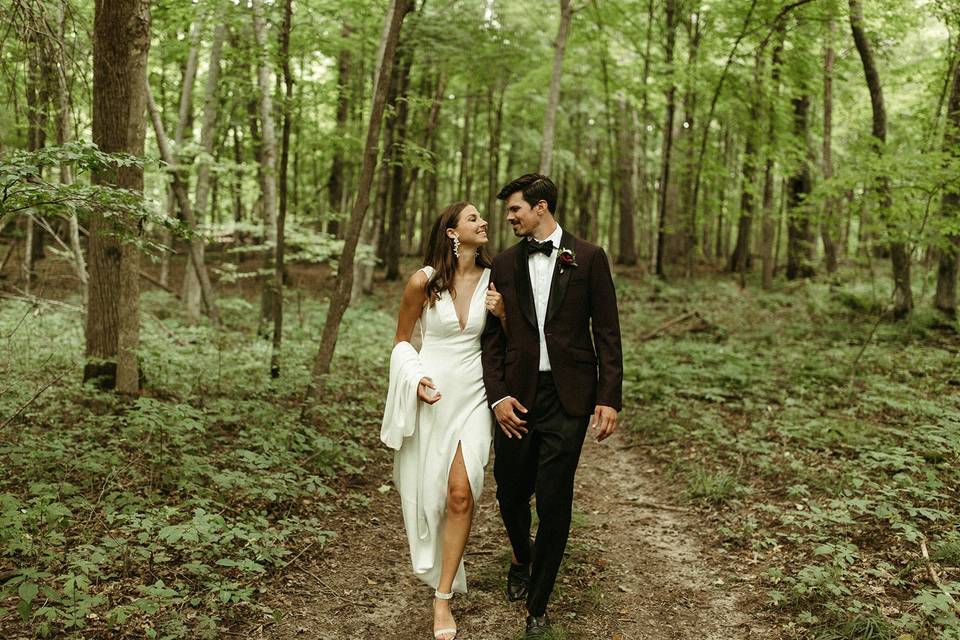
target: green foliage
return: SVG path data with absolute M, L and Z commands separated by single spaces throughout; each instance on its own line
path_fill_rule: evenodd
M 901 326 L 881 324 L 864 349 L 888 293 L 865 284 L 810 284 L 793 292 L 750 293 L 722 280 L 707 279 L 681 289 L 660 283 L 636 288 L 620 281 L 625 346 L 625 418 L 685 486 L 684 495 L 701 509 L 713 509 L 720 520 L 718 543 L 760 565 L 769 604 L 785 616 L 804 638 L 910 638 L 917 640 L 959 637 L 960 625 L 945 595 L 931 584 L 920 556 L 919 540 L 928 538 L 933 562 L 941 567 L 946 588 L 960 596 L 955 572 L 959 562 L 960 402 L 955 391 L 956 334 L 935 329 L 923 320 Z M 688 308 L 696 308 L 713 326 L 705 330 L 689 323 L 646 343 L 635 338 Z
M 281 378 L 268 377 L 269 345 L 256 337 L 247 301 L 223 298 L 225 330 L 187 324 L 165 294 L 148 294 L 142 301 L 145 317 L 140 354 L 149 393 L 131 402 L 80 385 L 78 372 L 46 391 L 0 434 L 0 566 L 16 567 L 0 586 L 0 632 L 27 629 L 38 635 L 198 638 L 222 638 L 222 626 L 239 617 L 280 614 L 257 604 L 271 575 L 308 547 L 322 548 L 332 535 L 322 527 L 337 475 L 361 472 L 365 457 L 363 425 L 374 423 L 381 405 L 383 353 L 389 353 L 389 316 L 368 308 L 349 312 L 335 369 L 342 375 L 328 385 L 331 401 L 315 407 L 310 420 L 300 420 L 301 398 L 324 317 L 320 303 L 306 301 L 304 320 L 287 322 Z M 0 416 L 11 416 L 44 384 L 80 357 L 79 316 L 67 307 L 33 307 L 13 304 L 0 308 L 0 331 L 7 351 Z M 184 342 L 175 344 L 157 320 L 165 327 Z

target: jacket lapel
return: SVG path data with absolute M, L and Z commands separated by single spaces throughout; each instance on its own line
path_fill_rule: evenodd
M 567 231 L 563 230 L 560 247 L 557 247 L 557 259 L 555 264 L 550 293 L 548 301 L 545 324 L 549 322 L 556 314 L 562 306 L 571 275 L 572 268 L 568 268 L 561 271 L 561 265 L 559 257 L 559 252 L 561 248 L 571 249 L 575 254 L 576 250 L 576 242 L 574 237 Z
M 528 262 L 528 256 L 525 245 L 523 243 L 527 240 L 523 240 L 516 246 L 515 269 L 515 280 L 519 306 L 522 314 L 534 327 L 537 327 L 537 323 Z

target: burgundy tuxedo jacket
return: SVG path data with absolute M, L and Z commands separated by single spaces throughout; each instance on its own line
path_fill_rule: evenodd
M 563 408 L 571 416 L 584 416 L 592 414 L 596 405 L 606 405 L 620 411 L 622 407 L 622 352 L 616 295 L 607 258 L 602 248 L 574 237 L 564 229 L 560 248 L 575 251 L 576 266 L 564 266 L 558 255 L 552 280 L 544 327 L 545 339 L 554 382 Z M 484 382 L 489 403 L 493 404 L 505 396 L 514 396 L 529 411 L 533 411 L 537 387 L 540 342 L 525 239 L 494 257 L 491 280 L 503 298 L 507 320 L 505 329 L 499 319 L 489 313 L 482 337 L 482 359 Z

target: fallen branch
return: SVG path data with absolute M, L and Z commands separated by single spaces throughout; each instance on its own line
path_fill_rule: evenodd
M 0 426 L 0 430 L 4 429 L 9 424 L 15 419 L 41 395 L 46 390 L 58 382 L 76 367 L 76 363 L 65 369 L 55 378 L 41 388 L 24 404 L 19 407 L 15 413 L 7 418 Z
M 188 343 L 183 340 L 178 336 L 163 323 L 157 315 L 150 313 L 145 314 L 155 321 L 166 334 L 180 346 L 185 347 L 189 346 Z
M 154 285 L 163 289 L 175 296 L 178 300 L 181 299 L 180 294 L 167 285 L 163 283 L 146 272 L 141 270 L 139 273 L 140 277 Z
M 925 562 L 928 575 L 932 581 L 946 597 L 957 616 L 960 617 L 960 606 L 949 591 L 944 587 L 935 570 L 929 555 L 925 540 L 921 537 L 920 544 L 921 552 Z
M 697 311 L 693 310 L 684 313 L 674 318 L 669 320 L 653 330 L 640 337 L 641 342 L 649 341 L 674 326 L 692 318 L 698 318 L 704 326 L 714 326 Z

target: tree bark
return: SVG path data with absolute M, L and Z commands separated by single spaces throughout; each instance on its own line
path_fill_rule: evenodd
M 115 388 L 122 393 L 136 393 L 139 389 L 139 368 L 137 358 L 139 342 L 139 251 L 133 243 L 121 242 L 113 233 L 123 230 L 129 235 L 139 235 L 139 228 L 131 221 L 115 221 L 94 210 L 90 217 L 90 302 L 86 319 L 84 381 L 94 379 L 104 388 Z M 96 0 L 94 13 L 93 56 L 93 140 L 103 152 L 123 152 L 143 156 L 145 131 L 146 65 L 150 42 L 150 13 L 148 0 Z M 143 169 L 135 165 L 93 171 L 92 184 L 119 187 L 143 192 Z
M 547 105 L 544 118 L 542 142 L 539 169 L 540 174 L 549 175 L 551 169 L 555 134 L 556 116 L 559 100 L 561 79 L 565 49 L 573 13 L 572 0 L 560 0 L 561 14 L 557 37 L 555 42 L 553 66 L 549 88 Z
M 938 275 L 934 306 L 948 317 L 957 318 L 957 295 L 958 261 L 960 254 L 960 232 L 956 231 L 960 223 L 960 192 L 954 184 L 945 190 L 941 197 L 941 219 L 953 229 L 944 236 L 945 244 L 941 249 L 938 264 Z M 946 124 L 943 145 L 944 150 L 955 165 L 960 159 L 960 38 L 955 38 L 956 50 L 954 60 L 952 88 L 947 107 Z
M 264 17 L 262 0 L 251 0 L 253 19 L 254 35 L 258 52 L 257 57 L 258 111 L 261 135 L 260 163 L 262 168 L 261 177 L 261 189 L 263 205 L 263 222 L 265 229 L 266 243 L 269 249 L 265 255 L 265 265 L 267 272 L 275 268 L 278 238 L 277 230 L 276 142 L 269 63 L 266 57 L 267 47 L 266 21 Z M 272 322 L 274 309 L 274 298 L 277 294 L 273 285 L 275 274 L 263 282 L 261 302 L 261 324 Z
M 204 101 L 201 128 L 201 152 L 198 159 L 196 188 L 193 212 L 197 230 L 204 223 L 207 216 L 210 190 L 210 162 L 214 153 L 214 137 L 219 104 L 217 88 L 219 83 L 220 61 L 226 30 L 225 25 L 221 24 L 215 28 L 209 61 L 209 66 L 204 91 Z M 204 242 L 198 237 L 198 251 L 191 250 L 188 256 L 188 263 L 184 278 L 183 295 L 189 320 L 195 322 L 199 320 L 201 300 L 214 300 L 212 287 L 207 276 L 207 285 L 203 284 L 197 274 L 207 271 L 204 262 Z M 201 261 L 201 269 L 194 267 L 195 257 Z M 211 287 L 208 292 L 204 292 L 205 285 Z M 211 317 L 218 316 L 215 310 Z
M 338 236 L 340 232 L 340 218 L 345 207 L 344 190 L 344 172 L 345 168 L 344 153 L 344 142 L 342 137 L 338 136 L 334 141 L 334 152 L 328 184 L 328 194 L 330 213 L 327 224 L 327 233 L 333 236 Z M 346 21 L 341 28 L 341 38 L 343 42 L 337 58 L 338 79 L 336 120 L 338 131 L 343 132 L 347 131 L 350 111 L 350 93 L 349 84 L 352 58 L 350 50 L 346 40 L 352 32 L 352 28 Z
M 767 117 L 767 145 L 762 210 L 761 235 L 762 288 L 768 290 L 772 288 L 775 268 L 774 261 L 774 244 L 776 232 L 773 214 L 774 202 L 774 172 L 775 162 L 772 150 L 776 148 L 777 130 L 777 104 L 780 88 L 780 73 L 781 55 L 784 44 L 782 25 L 778 41 L 771 55 L 771 95 L 768 102 Z
M 855 44 L 861 59 L 871 99 L 872 115 L 872 134 L 874 138 L 874 149 L 877 155 L 882 157 L 886 140 L 886 119 L 885 106 L 880 79 L 871 46 L 864 29 L 863 10 L 859 0 L 848 0 L 851 29 Z M 913 307 L 913 302 L 910 275 L 910 256 L 905 242 L 896 237 L 897 230 L 888 222 L 888 231 L 891 235 L 889 249 L 893 271 L 894 289 L 893 316 L 898 319 L 909 315 Z M 889 216 L 892 205 L 892 198 L 889 175 L 881 174 L 876 177 L 876 187 L 881 215 Z
M 400 278 L 400 255 L 403 221 L 408 193 L 408 184 L 405 180 L 405 161 L 404 157 L 409 113 L 409 104 L 408 99 L 411 67 L 413 62 L 413 50 L 404 46 L 399 55 L 397 81 L 398 85 L 397 106 L 392 159 L 389 207 L 389 230 L 386 240 L 386 249 L 385 254 L 386 272 L 385 276 L 388 281 L 394 281 Z
M 279 36 L 282 73 L 285 92 L 282 107 L 281 153 L 279 175 L 279 206 L 276 235 L 277 241 L 275 253 L 272 314 L 273 320 L 272 346 L 270 366 L 270 374 L 272 378 L 278 378 L 280 374 L 280 358 L 282 343 L 283 319 L 283 288 L 285 240 L 285 224 L 288 200 L 288 172 L 291 120 L 290 114 L 293 97 L 294 82 L 290 66 L 289 54 L 292 17 L 292 0 L 285 0 L 282 27 Z
M 834 24 L 832 20 L 827 24 L 827 41 L 824 53 L 823 82 L 823 135 L 822 158 L 824 179 L 828 181 L 833 177 L 832 144 L 833 80 L 835 53 L 833 47 Z M 838 249 L 837 242 L 840 231 L 837 216 L 836 199 L 829 196 L 825 199 L 821 231 L 824 245 L 825 265 L 828 273 L 835 273 L 838 267 Z
M 787 186 L 787 257 L 786 276 L 788 280 L 811 277 L 816 274 L 811 259 L 814 239 L 809 209 L 805 201 L 812 189 L 812 183 L 808 144 L 809 134 L 809 118 L 810 96 L 804 95 L 793 100 L 794 116 L 794 135 L 802 143 L 803 155 L 794 173 L 790 176 Z
M 760 111 L 760 101 L 762 97 L 763 58 L 765 53 L 762 49 L 756 53 L 754 76 L 754 92 L 750 100 L 748 129 L 743 162 L 743 177 L 736 245 L 728 263 L 728 271 L 740 274 L 741 285 L 745 282 L 745 274 L 751 263 L 751 239 L 752 221 L 755 214 L 755 199 L 758 157 L 757 157 L 759 130 L 758 118 Z
M 637 259 L 635 232 L 636 209 L 634 187 L 635 177 L 634 144 L 634 129 L 626 98 L 620 98 L 619 106 L 618 147 L 617 182 L 619 186 L 619 202 L 620 214 L 618 263 L 626 265 L 636 265 Z
M 196 233 L 197 223 L 187 192 L 187 187 L 181 175 L 175 168 L 176 162 L 169 145 L 158 108 L 154 100 L 148 84 L 145 88 L 147 106 L 155 133 L 162 160 L 174 169 L 171 172 L 172 181 L 171 188 L 176 198 L 182 217 L 186 222 L 191 235 L 189 243 L 189 266 L 200 284 L 199 288 L 211 320 L 215 323 L 219 322 L 218 308 L 210 280 L 202 256 L 203 239 Z
M 343 250 L 338 265 L 337 281 L 331 297 L 318 352 L 313 365 L 311 382 L 306 394 L 318 401 L 322 394 L 324 378 L 329 372 L 343 315 L 349 305 L 354 275 L 354 260 L 364 216 L 369 205 L 369 193 L 376 167 L 377 147 L 386 100 L 386 92 L 389 84 L 403 20 L 412 8 L 411 0 L 391 0 L 381 38 L 382 56 L 377 70 L 375 87 L 364 149 L 363 161 L 357 197 L 352 209 Z
M 671 158 L 672 153 L 676 87 L 675 75 L 673 68 L 677 21 L 677 0 L 665 0 L 666 22 L 666 37 L 665 60 L 666 72 L 669 76 L 669 83 L 666 96 L 665 118 L 663 135 L 660 183 L 659 188 L 659 205 L 656 254 L 655 259 L 655 274 L 662 279 L 666 277 L 664 266 L 664 251 L 667 231 L 666 227 Z

